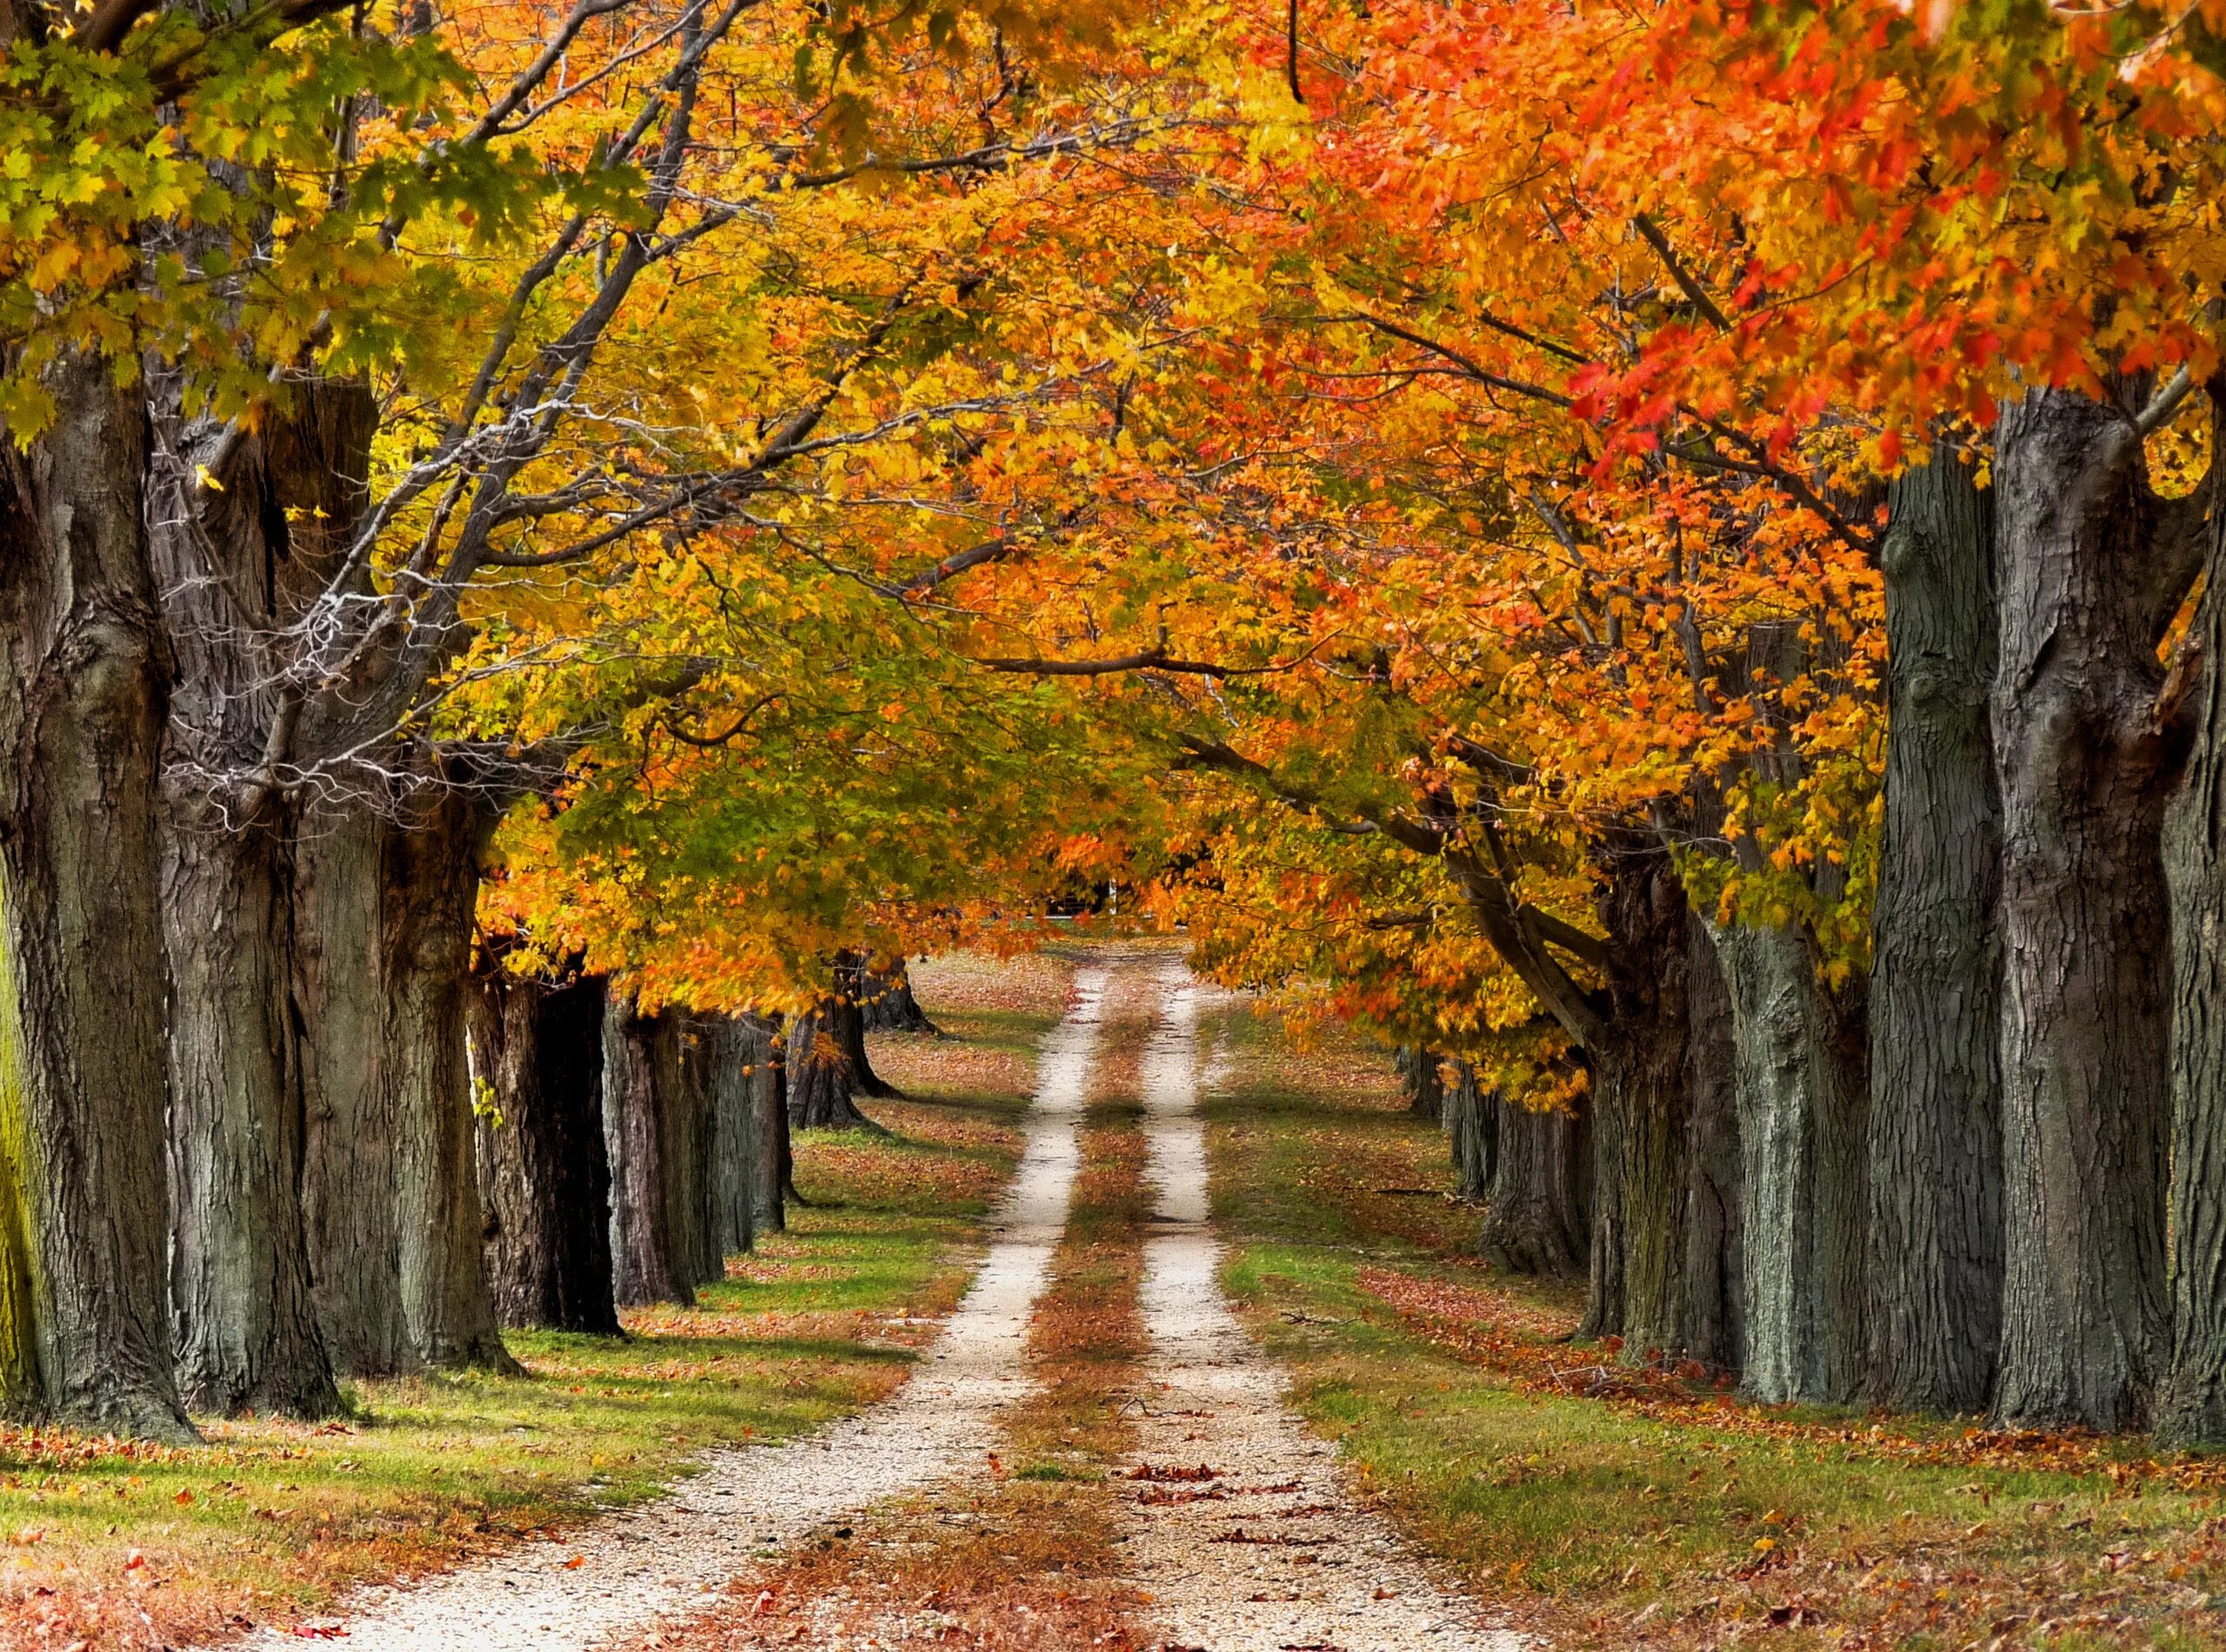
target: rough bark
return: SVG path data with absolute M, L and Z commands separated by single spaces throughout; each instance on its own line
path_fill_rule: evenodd
M 56 418 L 27 450 L 0 442 L 0 1406 L 14 1416 L 47 1416 L 95 1429 L 182 1441 L 192 1437 L 175 1385 L 164 1266 L 169 1227 L 162 1154 L 165 1104 L 164 969 L 159 911 L 157 772 L 169 683 L 143 523 L 148 430 L 137 392 L 117 390 L 108 363 L 69 356 L 45 376 Z
M 1581 1335 L 1623 1336 L 1628 1357 L 1653 1359 L 1682 1351 L 1686 1314 L 1685 1257 L 1689 1106 L 1686 1088 L 1688 905 L 1681 882 L 1659 843 L 1635 838 L 1620 848 L 1601 907 L 1615 956 L 1610 1023 L 1590 1050 L 1594 1162 L 1592 1285 Z
M 1400 1076 L 1410 1114 L 1438 1122 L 1444 1109 L 1446 1089 L 1441 1069 L 1442 1058 L 1436 1052 L 1415 1046 L 1400 1046 L 1395 1053 L 1395 1065 Z
M 159 444 L 149 546 L 179 669 L 163 761 L 164 935 L 172 987 L 170 1021 L 173 1221 L 172 1283 L 181 1386 L 196 1406 L 318 1415 L 339 1404 L 313 1304 L 303 1199 L 307 1131 L 301 1007 L 296 997 L 296 806 L 265 765 L 270 729 L 282 716 L 276 639 L 320 587 L 339 526 L 356 507 L 372 415 L 368 396 L 344 385 L 304 386 L 296 409 L 230 449 L 212 421 L 185 419 L 175 375 L 150 379 Z M 198 490 L 190 480 L 203 457 L 226 466 L 217 489 Z
M 493 813 L 468 792 L 433 789 L 390 807 L 313 816 L 303 836 L 297 888 L 299 933 L 297 957 L 309 1120 L 305 1209 L 318 1319 L 337 1366 L 352 1375 L 377 1375 L 428 1369 L 516 1369 L 501 1343 L 482 1245 L 485 1222 L 473 1156 L 472 1096 L 467 1032 L 470 939 L 483 843 Z
M 1451 1063 L 1451 1082 L 1443 1083 L 1440 1122 L 1449 1138 L 1458 1197 L 1473 1201 L 1486 1198 L 1496 1177 L 1499 1144 L 1498 1127 L 1503 1108 L 1497 1091 L 1484 1091 L 1470 1062 Z
M 1496 1171 L 1487 1195 L 1489 1207 L 1476 1245 L 1478 1254 L 1503 1273 L 1525 1276 L 1573 1276 L 1585 1269 L 1588 1225 L 1583 1208 L 1584 1121 L 1572 1113 L 1534 1110 L 1510 1104 L 1494 1096 L 1488 1103 L 1497 1111 Z
M 751 1016 L 720 1016 L 710 1023 L 706 1037 L 706 1072 L 710 1101 L 711 1217 L 714 1242 L 720 1256 L 745 1253 L 753 1248 L 759 1154 L 758 1099 L 770 1059 L 774 1032 L 770 1024 Z
M 836 991 L 822 1029 L 837 1038 L 850 1076 L 850 1089 L 855 1094 L 882 1099 L 897 1098 L 901 1092 L 881 1078 L 873 1069 L 864 1039 L 867 1024 L 866 1003 L 876 990 L 870 964 L 870 955 L 857 950 L 838 953 L 833 972 Z
M 478 1182 L 485 1220 L 483 1253 L 497 1317 L 503 1326 L 621 1335 L 614 1305 L 610 1236 L 610 1172 L 601 1121 L 602 1037 L 605 989 L 599 976 L 555 983 L 517 976 L 488 959 L 477 975 L 469 1009 L 474 1076 L 485 1088 L 475 1125 Z
M 613 993 L 605 1005 L 603 1042 L 603 1118 L 611 1177 L 610 1239 L 615 1300 L 620 1308 L 663 1302 L 693 1303 L 693 1279 L 687 1276 L 692 1259 L 680 1255 L 674 1229 L 668 1154 L 669 1133 L 663 1112 L 670 1091 L 659 1082 L 659 1062 L 671 1063 L 673 1038 L 666 1017 L 637 1016 L 630 996 Z
M 247 1410 L 312 1416 L 334 1413 L 341 1404 L 313 1303 L 301 1197 L 305 1141 L 299 1025 L 292 989 L 291 868 L 283 824 L 230 819 L 190 787 L 170 796 L 164 847 L 163 913 L 172 989 L 170 1024 L 174 1234 L 172 1274 L 180 1388 L 192 1408 L 230 1415 Z
M 792 1173 L 788 1104 L 786 1042 L 779 1018 L 754 1018 L 764 1030 L 766 1056 L 753 1093 L 752 1107 L 756 1132 L 756 1155 L 753 1165 L 752 1223 L 755 1233 L 785 1232 L 785 1200 Z
M 915 996 L 906 965 L 901 961 L 889 969 L 869 969 L 864 977 L 861 1008 L 865 1031 L 920 1033 L 943 1037 L 943 1031 L 927 1015 Z
M 2191 746 L 2183 779 L 2168 809 L 2163 844 L 2171 915 L 2172 958 L 2169 1062 L 2173 1123 L 2171 1178 L 2171 1354 L 2156 1402 L 2156 1431 L 2167 1444 L 2201 1446 L 2226 1445 L 2226 513 L 2213 508 L 2205 540 L 2205 587 L 2183 655 L 2194 664 L 2185 723 Z M 2222 386 L 2213 383 L 2213 489 L 2220 485 L 2216 462 L 2226 439 L 2218 430 Z
M 2000 1338 L 2003 1260 L 2001 1111 L 1999 1068 L 2001 950 L 1997 925 L 2002 821 L 1987 699 L 1997 657 L 1992 506 L 1969 463 L 1946 444 L 1893 485 L 1884 556 L 1889 721 L 1869 1003 L 1871 1102 L 1868 1171 L 1870 1203 L 1869 1397 L 1896 1409 L 1950 1413 L 1982 1411 L 1991 1391 Z
M 861 1090 L 851 1054 L 852 1045 L 862 1046 L 856 1002 L 837 993 L 792 1024 L 788 1039 L 787 1094 L 790 1123 L 793 1129 L 880 1129 L 856 1105 L 855 1096 Z
M 2125 1429 L 2145 1421 L 2169 1315 L 2164 1284 L 2168 1104 L 2165 893 L 2159 830 L 2173 756 L 2154 716 L 2162 677 L 2154 650 L 2173 598 L 2158 589 L 2153 530 L 2156 503 L 2143 484 L 2139 436 L 2119 410 L 2072 392 L 2037 391 L 2004 408 L 1996 435 L 1999 662 L 1989 704 L 2004 818 L 2000 906 L 2004 973 L 2001 1019 L 2005 1272 L 1996 1413 L 2009 1423 Z
M 1734 926 L 1718 927 L 1716 943 L 1732 1008 L 1743 1180 L 1745 1388 L 1764 1402 L 1836 1402 L 1852 1397 L 1862 1373 L 1867 1096 L 1861 1062 L 1860 1016 L 1826 996 L 1806 938 L 1790 929 Z
M 1584 1248 L 1588 1269 L 1586 1300 L 1576 1336 L 1580 1342 L 1621 1336 L 1626 1312 L 1623 1161 L 1623 1107 L 1620 1091 L 1606 1083 L 1597 1062 L 1592 1065 L 1591 1087 L 1583 1117 L 1592 1151 L 1593 1170 L 1588 1203 L 1588 1240 Z
M 1689 916 L 1688 989 L 1689 1026 L 1685 1056 L 1689 1140 L 1686 1208 L 1685 1323 L 1683 1342 L 1688 1356 L 1720 1369 L 1737 1370 L 1745 1354 L 1743 1192 L 1744 1189 L 1731 1004 L 1712 937 L 1705 923 L 1696 915 Z
M 710 1027 L 704 1019 L 676 1010 L 663 1014 L 654 1045 L 658 1116 L 666 1136 L 663 1159 L 674 1265 L 690 1287 L 713 1282 L 724 1277 L 724 1253 L 717 1241 L 714 1181 L 713 1093 L 708 1066 Z

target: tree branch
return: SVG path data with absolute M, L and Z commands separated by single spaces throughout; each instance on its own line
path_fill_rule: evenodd
M 1646 214 L 1638 214 L 1632 220 L 1633 227 L 1657 254 L 1675 282 L 1690 303 L 1720 332 L 1732 331 L 1732 323 L 1680 261 L 1663 232 Z

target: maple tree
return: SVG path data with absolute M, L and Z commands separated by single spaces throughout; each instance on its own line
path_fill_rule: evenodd
M 1218 681 L 1169 738 L 1178 766 L 1214 769 L 1312 823 L 1308 851 L 1351 864 L 1386 838 L 1447 865 L 1493 948 L 1585 1053 L 1614 1181 L 1596 1191 L 1593 1331 L 1625 1330 L 1631 1348 L 1692 1348 L 1695 1273 L 1676 1232 L 1714 1155 L 1777 1138 L 1783 1156 L 1744 1155 L 1746 1326 L 1696 1350 L 1743 1367 L 1759 1393 L 1845 1398 L 1873 1364 L 1896 1401 L 2118 1427 L 2140 1418 L 2168 1362 L 2163 1231 L 2167 1066 L 2180 1060 L 2180 1129 L 2205 1128 L 2199 1005 L 2178 1009 L 2198 1048 L 2168 1060 L 2160 829 L 2196 656 L 2167 679 L 2158 652 L 2198 570 L 2207 493 L 2193 391 L 2211 370 L 2207 197 L 2172 157 L 2216 113 L 2201 17 L 1688 7 L 1647 14 L 1488 6 L 1395 9 L 1323 21 L 1306 117 L 1255 135 L 1216 225 L 1256 258 L 1233 278 L 1223 259 L 1188 290 L 1227 345 L 1159 422 L 1210 488 L 1162 476 L 1150 512 L 1191 532 L 1183 565 L 1067 576 L 1150 618 L 1162 641 L 1104 649 L 1099 663 Z M 1274 889 L 1223 839 L 1186 911 Z M 1285 867 L 1282 923 L 1318 934 L 1323 883 Z M 1045 656 L 1090 634 L 1070 610 L 1035 610 Z M 1716 971 L 1732 1008 L 1729 1051 L 1696 1029 Z M 2212 1308 L 2183 1264 L 2179 1362 Z M 1378 910 L 1350 902 L 1343 963 L 1366 958 Z M 1320 969 L 1336 950 L 1286 938 L 1275 970 Z M 1242 977 L 1262 926 L 1240 910 L 1225 955 Z M 2180 1152 L 2181 1226 L 2209 1198 Z M 1703 944 L 1672 921 L 1689 897 L 1710 925 Z
M 10 1162 L 11 1405 L 160 1431 L 194 1409 L 330 1409 L 335 1372 L 504 1360 L 473 1213 L 472 955 L 515 993 L 581 976 L 652 1089 L 688 1017 L 807 1016 L 873 957 L 1028 939 L 1030 917 L 1081 887 L 1142 883 L 1208 971 L 1463 1062 L 1503 1135 L 1489 1246 L 1507 1264 L 1589 1269 L 1586 1334 L 1737 1372 L 1756 1396 L 2226 1433 L 2216 995 L 2218 601 L 2210 579 L 2222 10 L 1685 0 L 1654 10 L 1408 0 L 1276 26 L 1229 11 L 632 0 L 432 10 L 104 7 L 64 18 L 19 2 L 0 30 L 0 291 L 12 490 L 4 857 Z M 77 1138 L 116 1142 L 117 1223 L 90 1222 Z M 126 969 L 90 969 L 91 936 L 118 936 Z

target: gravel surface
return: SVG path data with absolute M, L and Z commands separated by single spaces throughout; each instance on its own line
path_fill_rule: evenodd
M 1282 1376 L 1236 1320 L 1218 1282 L 1222 1249 L 1209 1224 L 1208 1164 L 1203 1122 L 1198 1116 L 1197 1022 L 1203 991 L 1171 962 L 1163 971 L 1163 1007 L 1143 1058 L 1142 1078 L 1149 1149 L 1147 1179 L 1156 1189 L 1155 1236 L 1147 1242 L 1141 1305 L 1152 1344 L 1132 1496 L 1135 1529 L 1123 1550 L 1130 1579 L 1153 1599 L 1149 1610 L 1168 1652 L 1516 1652 L 1529 1637 L 1487 1626 L 1477 1606 L 1436 1579 L 1411 1556 L 1384 1521 L 1356 1503 L 1330 1447 L 1308 1435 L 1281 1402 Z
M 342 1632 L 353 1652 L 577 1652 L 667 1615 L 701 1612 L 730 1579 L 761 1557 L 844 1515 L 981 1466 L 997 1443 L 996 1412 L 1028 1391 L 1024 1349 L 1030 1315 L 1046 1282 L 1080 1160 L 1080 1129 L 1098 1041 L 1105 969 L 1078 971 L 1073 1007 L 1043 1046 L 1023 1154 L 1013 1184 L 992 1224 L 994 1242 L 969 1291 L 907 1382 L 882 1404 L 812 1436 L 779 1445 L 720 1450 L 668 1496 L 596 1522 L 561 1539 L 535 1542 L 415 1584 L 365 1591 L 340 1618 L 308 1628 Z M 245 1643 L 257 1648 L 298 1647 L 304 1632 L 265 1630 Z

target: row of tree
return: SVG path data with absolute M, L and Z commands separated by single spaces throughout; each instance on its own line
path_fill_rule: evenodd
M 1504 1143 L 1487 1245 L 1511 1262 L 1587 1269 L 1586 1335 L 1620 1337 L 1626 1358 L 1701 1359 L 1768 1399 L 1842 1402 L 2226 1439 L 2226 1083 L 2218 964 L 2225 550 L 2213 463 L 2224 397 L 2211 193 L 2226 103 L 2221 8 L 1701 4 L 1647 8 L 1416 2 L 1316 18 L 1276 54 L 1305 111 L 1286 141 L 1185 157 L 1202 179 L 1189 229 L 1212 249 L 1174 302 L 1209 337 L 1129 413 L 1150 448 L 1057 570 L 982 598 L 1046 668 L 1118 677 L 1103 694 L 1160 745 L 1176 816 L 1161 903 L 1190 921 L 1207 966 L 1475 1063 Z M 1183 554 L 1123 548 L 1183 523 Z
M 991 678 L 939 646 L 938 589 L 1019 544 L 1042 501 L 977 485 L 1010 471 L 1021 409 L 1050 456 L 1110 417 L 1103 352 L 1077 336 L 1040 381 L 996 347 L 1072 325 L 1030 312 L 981 271 L 990 242 L 1054 223 L 1072 200 L 1054 163 L 1138 137 L 1124 108 L 1043 84 L 1027 53 L 1056 32 L 1024 10 L 629 1 L 440 12 L 415 5 L 123 3 L 90 11 L 0 0 L 0 1408 L 126 1432 L 185 1436 L 190 1411 L 330 1412 L 341 1375 L 504 1362 L 497 1321 L 527 1311 L 609 1326 L 611 1303 L 686 1292 L 747 1227 L 735 1192 L 755 1006 L 795 1017 L 789 1093 L 801 1122 L 856 1122 L 840 1072 L 865 1076 L 856 1003 L 863 951 L 993 922 L 1004 889 L 1060 884 L 1097 851 L 1056 852 L 1049 785 L 1090 796 L 1087 743 L 1041 738 L 1057 697 L 1030 680 Z M 528 982 L 579 958 L 617 985 L 603 1013 Z M 494 935 L 517 969 L 475 989 L 470 961 Z M 914 169 L 907 189 L 861 161 L 870 147 Z M 614 1227 L 601 1265 L 596 1202 L 608 1178 Z M 502 1238 L 490 1290 L 481 1230 L 490 1209 Z

